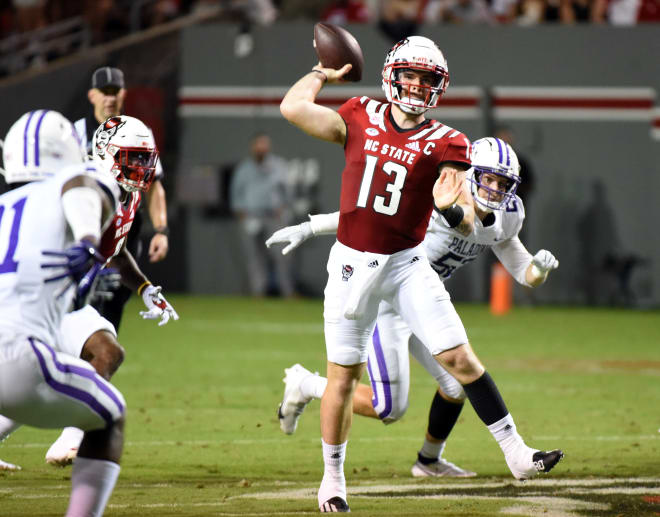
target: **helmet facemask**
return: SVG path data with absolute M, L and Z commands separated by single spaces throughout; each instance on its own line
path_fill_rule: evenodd
M 445 91 L 448 83 L 448 73 L 440 67 L 406 62 L 399 62 L 387 66 L 384 70 L 384 82 L 388 85 L 391 102 L 398 105 L 402 111 L 411 114 L 422 114 L 428 110 L 436 107 L 440 98 Z M 411 71 L 425 74 L 432 74 L 433 79 L 430 84 L 423 84 L 421 80 L 418 84 L 413 84 L 404 77 L 406 73 Z M 424 95 L 410 95 L 411 87 Z
M 520 183 L 520 177 L 506 170 L 491 168 L 480 166 L 473 166 L 468 178 L 471 184 L 472 195 L 482 209 L 488 212 L 503 209 L 514 199 L 518 184 Z M 495 176 L 499 179 L 504 181 L 504 185 L 497 188 L 487 185 L 485 179 L 485 175 Z
M 125 190 L 129 192 L 140 191 L 144 192 L 148 191 L 155 177 L 156 165 L 158 154 L 157 150 L 150 148 L 124 147 L 119 147 L 111 145 L 108 146 L 108 152 L 113 156 L 114 160 L 111 170 L 120 186 Z

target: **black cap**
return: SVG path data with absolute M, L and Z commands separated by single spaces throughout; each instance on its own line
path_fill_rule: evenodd
M 93 73 L 92 80 L 92 88 L 100 89 L 109 86 L 114 86 L 120 88 L 124 88 L 125 86 L 123 73 L 119 68 L 103 67 L 98 69 Z

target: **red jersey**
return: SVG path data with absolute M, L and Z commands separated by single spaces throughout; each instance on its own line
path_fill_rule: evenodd
M 107 259 L 117 255 L 122 248 L 127 235 L 131 227 L 141 200 L 141 192 L 130 192 L 126 203 L 120 202 L 117 207 L 115 215 L 112 221 L 101 237 L 101 242 L 99 248 L 99 252 Z
M 339 112 L 347 126 L 345 153 L 346 163 L 342 178 L 339 223 L 337 238 L 343 244 L 359 251 L 390 254 L 416 246 L 423 240 L 433 207 L 432 187 L 439 176 L 439 165 L 449 161 L 462 163 L 470 167 L 470 142 L 463 133 L 433 120 L 427 120 L 413 129 L 401 129 L 392 120 L 390 103 L 381 103 L 366 97 L 354 97 L 341 106 Z

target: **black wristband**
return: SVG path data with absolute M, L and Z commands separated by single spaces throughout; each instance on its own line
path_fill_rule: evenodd
M 312 73 L 313 72 L 317 73 L 323 76 L 323 81 L 324 83 L 327 82 L 328 79 L 326 74 L 322 71 L 317 69 L 312 69 Z
M 166 226 L 162 226 L 164 227 L 160 227 L 154 228 L 154 233 L 157 234 L 161 234 L 167 236 L 169 236 L 169 228 Z
M 434 209 L 444 218 L 449 228 L 454 228 L 458 226 L 462 221 L 464 217 L 464 211 L 460 205 L 455 204 L 443 210 L 439 210 L 434 204 Z

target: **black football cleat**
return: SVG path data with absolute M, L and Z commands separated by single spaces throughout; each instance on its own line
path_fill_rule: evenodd
M 319 509 L 321 513 L 337 513 L 350 512 L 350 509 L 346 501 L 340 497 L 334 496 L 321 505 Z
M 535 452 L 532 459 L 534 466 L 538 472 L 550 472 L 555 466 L 564 456 L 563 452 L 558 449 L 546 452 L 542 451 Z

